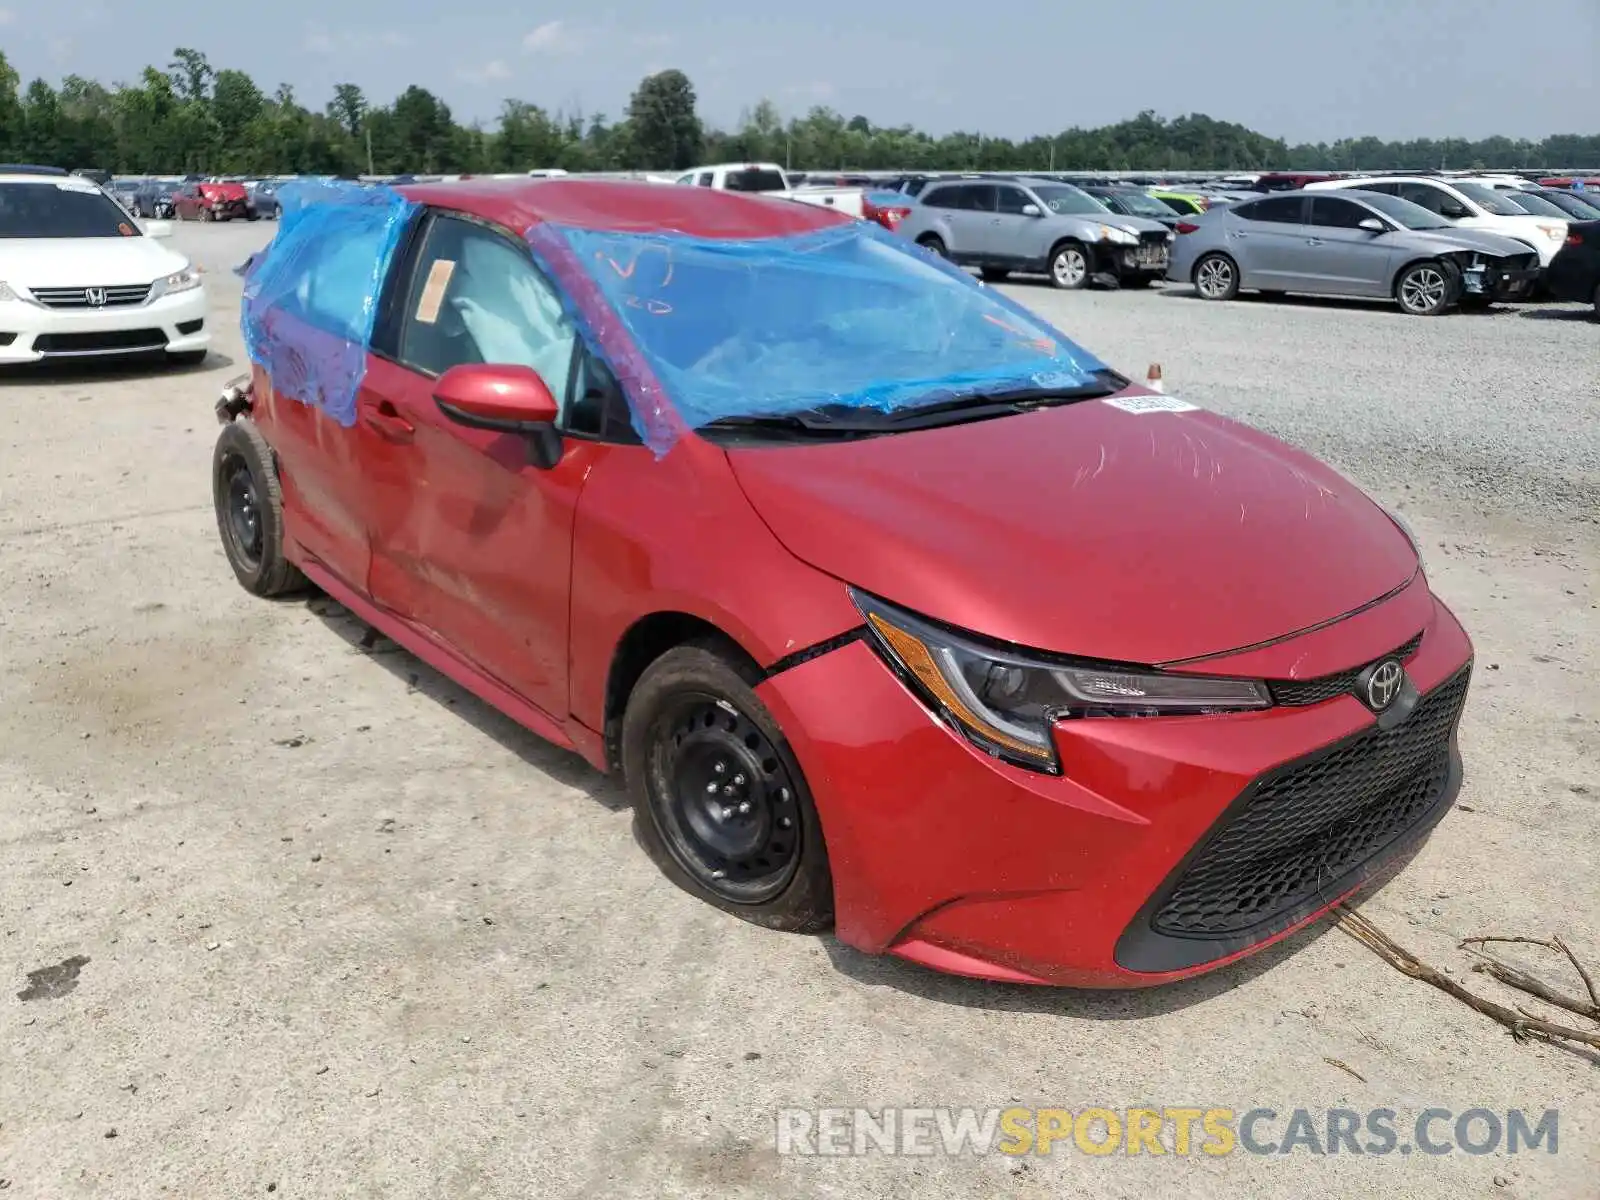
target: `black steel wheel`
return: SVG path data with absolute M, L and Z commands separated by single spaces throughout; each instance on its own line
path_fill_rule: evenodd
M 269 446 L 254 425 L 246 419 L 227 424 L 219 436 L 213 455 L 213 492 L 216 517 L 225 555 L 241 584 L 251 593 L 262 596 L 278 596 L 304 589 L 306 578 L 284 557 L 281 491 Z
M 629 699 L 622 729 L 622 759 L 643 845 L 666 874 L 680 886 L 724 910 L 771 928 L 814 932 L 832 923 L 832 884 L 820 824 L 798 763 L 775 721 L 751 689 L 760 674 L 742 663 L 730 646 L 698 642 L 670 650 L 646 669 Z

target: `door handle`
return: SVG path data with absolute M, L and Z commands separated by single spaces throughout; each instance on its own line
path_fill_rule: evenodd
M 390 440 L 403 443 L 411 441 L 415 432 L 415 427 L 401 415 L 392 402 L 384 400 L 366 409 L 364 415 L 365 422 L 381 435 Z
M 1324 244 L 1323 240 L 1318 238 L 1308 238 L 1306 244 L 1310 246 L 1319 246 Z

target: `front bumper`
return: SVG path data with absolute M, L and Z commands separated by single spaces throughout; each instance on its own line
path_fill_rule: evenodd
M 1455 737 L 1459 706 L 1431 726 L 1423 757 L 1352 755 L 1379 723 L 1353 696 L 1230 716 L 1083 720 L 1056 726 L 1064 774 L 1050 777 L 990 759 L 938 722 L 861 641 L 768 679 L 759 691 L 790 739 L 816 798 L 834 873 L 837 932 L 843 942 L 870 953 L 887 952 L 943 971 L 997 980 L 1084 987 L 1133 987 L 1164 983 L 1219 967 L 1289 935 L 1390 866 L 1447 811 L 1461 780 Z M 1406 672 L 1423 697 L 1402 730 L 1471 662 L 1471 643 L 1451 613 L 1422 589 L 1427 628 Z M 1267 819 L 1254 831 L 1239 817 L 1276 779 L 1330 772 L 1314 802 L 1300 802 L 1307 826 Z M 1213 887 L 1189 870 L 1233 828 L 1252 836 L 1243 850 L 1221 843 L 1239 869 Z M 1272 882 L 1294 854 L 1299 890 Z M 1361 845 L 1362 829 L 1383 818 L 1390 824 Z M 1330 825 L 1326 813 L 1355 805 Z M 1266 903 L 1247 911 L 1258 891 Z
M 203 350 L 210 344 L 207 297 L 203 286 L 140 304 L 89 309 L 54 309 L 23 301 L 0 302 L 0 364 L 35 362 L 44 359 L 112 357 L 161 351 L 179 353 Z
M 1524 269 L 1508 269 L 1489 262 L 1480 269 L 1467 268 L 1462 277 L 1462 294 L 1467 295 L 1483 295 L 1493 299 L 1510 301 L 1528 299 L 1535 293 L 1542 276 L 1542 271 L 1536 267 Z
M 1121 280 L 1133 278 L 1161 279 L 1166 275 L 1170 260 L 1170 246 L 1165 242 L 1144 242 L 1137 245 L 1102 240 L 1097 246 L 1096 265 L 1099 270 L 1109 272 Z

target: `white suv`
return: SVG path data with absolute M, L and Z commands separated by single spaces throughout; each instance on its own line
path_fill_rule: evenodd
M 1368 178 L 1347 178 L 1306 184 L 1305 190 L 1356 189 L 1393 195 L 1420 205 L 1458 226 L 1484 230 L 1520 241 L 1538 254 L 1541 267 L 1546 267 L 1566 240 L 1567 222 L 1530 214 L 1491 187 L 1467 180 L 1408 176 L 1375 176 Z
M 170 235 L 171 225 L 154 221 L 143 226 L 97 185 L 86 179 L 42 168 L 26 170 L 0 169 L 0 364 L 163 352 L 170 360 L 196 362 L 204 359 L 210 339 L 206 296 L 198 269 L 180 254 L 152 240 Z

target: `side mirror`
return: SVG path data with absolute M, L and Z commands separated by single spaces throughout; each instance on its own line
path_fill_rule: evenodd
M 545 470 L 553 467 L 561 457 L 561 438 L 555 427 L 560 408 L 539 373 L 527 366 L 503 364 L 461 364 L 449 369 L 434 383 L 434 399 L 441 412 L 452 421 L 463 426 L 528 438 L 530 461 Z
M 1448 219 L 1462 219 L 1470 216 L 1470 210 L 1463 205 L 1453 202 L 1446 202 L 1441 209 L 1441 215 Z
M 159 220 L 152 220 L 144 223 L 144 232 L 147 237 L 158 239 L 170 238 L 173 234 L 173 227 L 169 221 Z
M 1042 215 L 1041 210 L 1038 206 L 1030 203 L 1023 206 L 1021 210 L 1022 215 L 1029 217 L 1038 217 Z
M 1379 234 L 1387 232 L 1387 228 L 1381 220 L 1369 217 L 1359 221 L 1358 228 L 1375 234 Z

